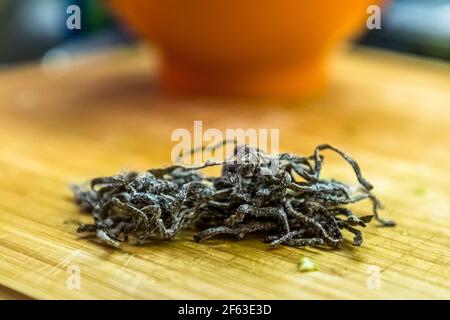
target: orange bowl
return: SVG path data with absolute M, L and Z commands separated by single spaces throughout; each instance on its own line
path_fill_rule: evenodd
M 162 53 L 162 85 L 175 93 L 207 93 L 235 95 L 295 98 L 320 91 L 325 82 L 325 59 L 332 46 L 338 41 L 350 35 L 359 28 L 364 28 L 368 5 L 378 2 L 373 0 L 349 0 L 343 1 L 327 0 L 170 0 L 108 0 L 111 6 L 137 33 L 158 46 Z

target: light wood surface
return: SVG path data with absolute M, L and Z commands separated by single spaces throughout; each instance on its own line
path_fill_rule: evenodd
M 0 74 L 0 298 L 209 298 L 345 298 L 450 298 L 450 208 L 449 134 L 450 130 L 450 67 L 444 64 L 363 49 L 339 50 L 330 61 L 330 83 L 325 95 L 307 101 L 283 103 L 271 102 L 221 101 L 205 98 L 171 98 L 158 93 L 156 79 L 157 65 L 155 55 L 143 46 L 76 58 L 68 63 L 43 66 L 36 64 L 6 71 Z M 191 232 L 187 231 L 172 241 L 139 247 L 127 245 L 118 250 L 107 247 L 92 240 L 79 238 L 75 232 L 75 221 L 89 221 L 89 217 L 81 214 L 72 199 L 68 184 L 126 169 L 143 169 L 169 164 L 171 147 L 170 133 L 177 128 L 192 128 L 194 120 L 202 120 L 205 128 L 280 128 L 281 150 L 309 155 L 316 144 L 327 142 L 346 150 L 360 162 L 365 175 L 375 186 L 375 192 L 385 203 L 383 215 L 398 222 L 396 228 L 379 228 L 373 223 L 365 229 L 363 247 L 353 247 L 348 240 L 340 250 L 281 247 L 273 250 L 253 236 L 240 241 L 222 238 L 200 243 L 193 242 Z M 327 176 L 353 182 L 352 171 L 340 159 L 330 154 L 325 167 Z M 308 273 L 297 272 L 297 261 L 305 256 L 313 260 L 320 270 Z M 381 289 L 367 286 L 369 265 L 381 270 Z M 81 284 L 80 290 L 67 286 L 69 270 L 79 267 Z M 371 207 L 366 203 L 356 207 L 357 214 L 367 214 Z

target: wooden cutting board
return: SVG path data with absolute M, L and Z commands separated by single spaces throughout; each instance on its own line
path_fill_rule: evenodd
M 38 63 L 0 73 L 0 298 L 186 298 L 287 298 L 291 299 L 318 298 L 450 298 L 450 207 L 449 203 L 450 187 L 450 70 L 449 65 L 363 49 L 343 49 L 336 52 L 330 63 L 330 83 L 325 95 L 307 101 L 273 102 L 221 101 L 205 98 L 168 97 L 158 93 L 156 78 L 158 66 L 155 53 L 144 47 L 119 49 L 112 52 L 78 57 L 67 57 L 55 64 Z M 250 237 L 239 242 L 225 237 L 195 244 L 189 231 L 170 241 L 140 247 L 127 245 L 118 250 L 107 247 L 87 238 L 79 238 L 75 232 L 77 221 L 89 221 L 89 217 L 81 214 L 73 202 L 68 185 L 97 176 L 112 174 L 124 169 L 144 169 L 170 164 L 171 132 L 177 128 L 192 129 L 194 120 L 202 120 L 204 128 L 280 128 L 281 150 L 309 155 L 316 144 L 327 142 L 346 150 L 359 161 L 367 178 L 376 186 L 375 192 L 385 203 L 383 215 L 398 222 L 396 228 L 380 228 L 373 223 L 365 229 L 363 247 L 353 247 L 349 239 L 340 250 L 282 247 L 271 249 L 256 238 Z M 349 181 L 354 179 L 350 168 L 338 158 L 330 154 L 326 164 L 326 175 Z M 313 260 L 320 270 L 301 274 L 297 269 L 297 260 L 306 256 Z M 369 214 L 371 206 L 367 203 L 357 207 L 357 214 Z

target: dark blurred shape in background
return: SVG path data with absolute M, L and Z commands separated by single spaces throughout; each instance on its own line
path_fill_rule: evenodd
M 364 35 L 360 43 L 392 49 L 410 53 L 450 60 L 450 0 L 394 0 L 390 5 L 382 14 L 382 26 L 381 30 L 375 30 Z
M 0 0 L 0 67 L 5 67 L 14 63 L 36 59 L 55 50 L 65 50 L 71 53 L 82 52 L 132 42 L 132 37 L 125 27 L 117 22 L 100 0 Z M 382 11 L 381 30 L 374 30 L 364 34 L 357 42 L 363 44 L 387 48 L 415 54 L 444 59 L 450 62 L 450 0 L 393 0 L 388 8 Z M 66 25 L 66 8 L 73 3 L 81 8 L 81 16 L 82 26 L 81 30 L 67 30 Z
M 56 48 L 73 53 L 86 51 L 115 45 L 130 41 L 131 38 L 123 26 L 119 26 L 102 1 L 98 0 L 0 0 L 0 66 L 35 59 L 45 55 L 48 51 Z M 66 20 L 69 15 L 66 11 L 69 5 L 78 5 L 81 10 L 81 30 L 69 30 L 66 26 Z

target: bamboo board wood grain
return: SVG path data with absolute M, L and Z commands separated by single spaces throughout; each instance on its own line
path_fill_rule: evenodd
M 32 65 L 2 72 L 0 79 L 0 298 L 87 299 L 116 298 L 130 299 L 175 298 L 276 298 L 300 299 L 333 298 L 355 299 L 370 298 L 450 298 L 449 246 L 450 206 L 449 134 L 450 130 L 450 69 L 448 65 L 364 49 L 338 51 L 330 63 L 330 86 L 323 96 L 301 102 L 278 103 L 273 102 L 221 101 L 205 98 L 171 98 L 158 93 L 156 78 L 157 63 L 154 53 L 143 47 L 75 58 L 68 65 Z M 205 128 L 280 128 L 281 150 L 308 155 L 316 144 L 327 142 L 343 148 L 359 161 L 367 178 L 376 186 L 375 191 L 385 204 L 384 215 L 397 221 L 396 228 L 380 228 L 372 224 L 365 229 L 363 247 L 353 247 L 348 240 L 340 250 L 281 247 L 272 250 L 253 236 L 239 242 L 230 239 L 215 239 L 197 244 L 192 239 L 192 232 L 187 231 L 172 241 L 137 247 L 128 245 L 119 250 L 109 248 L 90 239 L 79 238 L 75 232 L 75 221 L 89 221 L 89 217 L 81 215 L 72 200 L 68 185 L 101 175 L 112 174 L 123 169 L 143 169 L 169 164 L 172 145 L 170 134 L 176 128 L 192 128 L 194 120 L 202 120 Z M 325 175 L 350 181 L 353 177 L 350 169 L 336 157 L 329 155 Z M 296 263 L 303 255 L 311 258 L 319 268 L 318 272 L 298 273 Z M 371 265 L 381 270 L 381 288 L 369 287 Z M 71 270 L 80 270 L 80 289 L 67 285 Z M 357 213 L 364 214 L 371 210 L 368 204 L 357 207 Z

